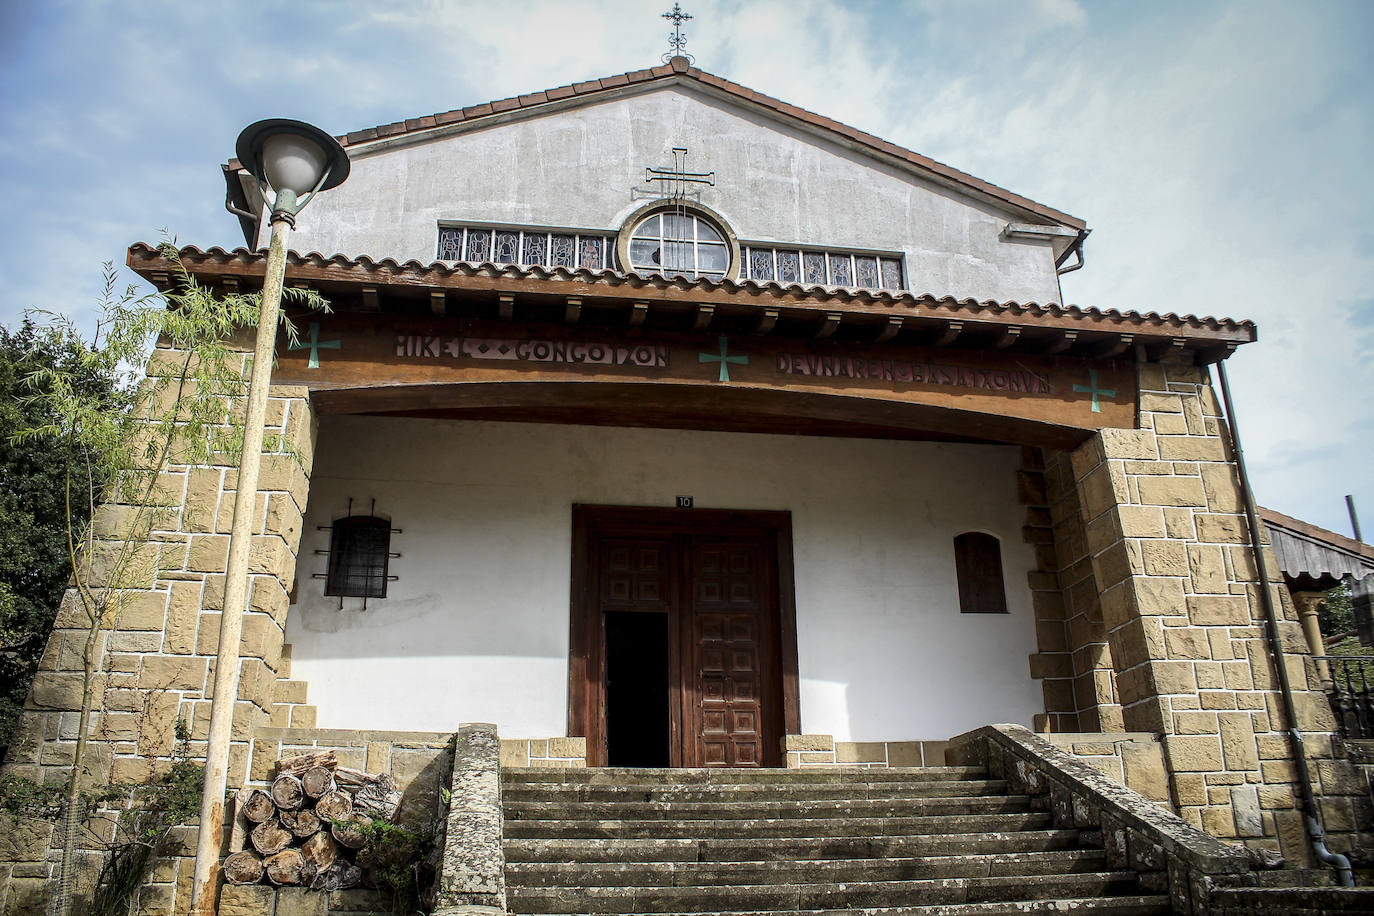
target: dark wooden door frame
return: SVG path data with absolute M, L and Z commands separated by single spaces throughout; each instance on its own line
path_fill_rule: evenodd
M 790 511 L 767 510 L 682 509 L 574 504 L 572 508 L 572 545 L 568 735 L 587 737 L 588 765 L 606 766 L 605 698 L 605 663 L 602 621 L 594 585 L 592 546 L 594 536 L 602 531 L 630 529 L 648 535 L 701 534 L 761 534 L 771 538 L 776 552 L 776 601 L 779 674 L 781 678 L 781 723 L 784 734 L 800 734 L 799 688 L 793 555 Z M 772 747 L 765 761 L 782 762 L 781 747 Z M 679 744 L 681 724 L 675 712 L 673 719 L 673 741 Z

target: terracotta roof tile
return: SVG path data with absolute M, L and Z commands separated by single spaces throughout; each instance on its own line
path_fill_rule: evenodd
M 465 119 L 467 119 L 489 115 L 493 112 L 493 108 L 492 103 L 486 103 L 478 105 L 466 107 L 462 109 L 463 114 Z
M 526 107 L 544 103 L 548 101 L 547 94 L 541 91 L 536 93 L 528 94 L 519 96 L 519 103 L 521 107 Z
M 600 82 L 603 89 L 607 89 L 629 84 L 629 78 L 623 74 L 618 75 L 600 79 Z
M 567 85 L 548 90 L 547 89 L 545 94 L 549 101 L 554 101 L 559 100 L 573 96 L 575 93 L 571 85 Z
M 507 111 L 514 110 L 522 107 L 520 100 L 516 98 L 508 98 L 492 102 L 491 106 L 493 113 L 501 113 Z
M 1233 342 L 1242 343 L 1257 337 L 1254 321 L 1164 313 L 1124 311 L 1048 303 L 963 299 L 928 292 L 888 291 L 742 280 L 672 277 L 661 274 L 601 270 L 554 268 L 464 262 L 375 260 L 366 256 L 351 258 L 338 254 L 327 257 L 317 252 L 306 253 L 288 252 L 288 265 L 337 269 L 345 280 L 348 273 L 381 273 L 393 277 L 399 273 L 413 279 L 459 275 L 477 275 L 560 280 L 637 288 L 671 288 L 683 290 L 765 292 L 815 300 L 868 303 L 907 308 L 932 308 L 951 317 L 1009 316 L 1032 318 L 1044 316 L 1088 321 L 1102 331 L 1104 325 L 1152 328 L 1164 336 L 1188 339 L 1191 333 L 1206 345 L 1217 341 L 1205 332 L 1227 333 Z M 196 262 L 225 264 L 231 261 L 249 269 L 262 269 L 267 255 L 241 247 L 230 250 L 214 247 L 204 250 L 188 245 L 178 252 L 182 261 L 194 274 Z M 138 242 L 129 248 L 127 263 L 136 270 L 165 270 L 169 266 L 156 246 Z
M 601 87 L 599 79 L 585 82 L 573 83 L 573 91 L 578 94 L 585 94 L 591 92 L 599 91 Z

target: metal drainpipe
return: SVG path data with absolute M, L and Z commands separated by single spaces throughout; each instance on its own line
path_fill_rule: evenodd
M 1341 886 L 1354 887 L 1354 881 L 1350 861 L 1344 855 L 1330 851 L 1326 846 L 1324 833 L 1321 827 L 1302 735 L 1297 726 L 1292 691 L 1278 630 L 1278 622 L 1271 592 L 1271 581 L 1267 562 L 1262 546 L 1257 508 L 1250 486 L 1224 362 L 1219 361 L 1217 365 L 1229 431 L 1238 471 L 1251 542 L 1261 586 L 1261 599 L 1267 621 L 1266 634 L 1271 659 L 1278 674 L 1285 714 L 1289 722 L 1288 735 L 1297 769 L 1302 797 L 1304 824 L 1312 849 L 1317 858 L 1336 869 Z

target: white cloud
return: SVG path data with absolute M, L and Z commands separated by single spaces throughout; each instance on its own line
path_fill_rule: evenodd
M 1374 237 L 1367 226 L 1374 199 L 1368 16 L 1360 5 L 1307 7 L 1274 2 L 1171 4 L 905 0 L 850 5 L 827 0 L 707 0 L 689 3 L 688 48 L 706 70 L 897 142 L 1089 221 L 1088 268 L 1065 277 L 1066 298 L 1086 305 L 1250 317 L 1261 323 L 1262 343 L 1242 348 L 1230 363 L 1260 501 L 1343 531 L 1342 493 L 1353 490 L 1374 517 L 1374 487 L 1367 457 L 1374 449 L 1374 370 L 1365 356 L 1374 342 Z M 93 298 L 102 259 L 120 260 L 129 241 L 154 238 L 163 224 L 200 246 L 238 242 L 236 222 L 223 211 L 219 170 L 241 125 L 269 115 L 299 116 L 341 132 L 657 64 L 671 26 L 657 15 L 671 3 L 530 0 L 517 6 L 434 1 L 430 3 L 240 3 L 232 17 L 211 5 L 53 5 L 38 15 L 5 14 L 7 54 L 0 59 L 0 189 L 15 216 L 1 228 L 7 284 L 0 303 L 8 323 L 28 304 L 83 306 Z M 299 42 L 294 54 L 273 53 L 265 43 L 274 34 Z

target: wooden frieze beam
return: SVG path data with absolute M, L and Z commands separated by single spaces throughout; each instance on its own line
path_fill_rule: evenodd
M 381 311 L 380 297 L 378 287 L 374 286 L 363 286 L 360 291 L 362 306 L 362 311 L 367 312 L 376 313 Z
M 832 336 L 838 328 L 842 319 L 842 313 L 833 311 L 827 313 L 814 334 L 815 339 L 823 339 Z
M 1047 355 L 1052 355 L 1064 352 L 1071 348 L 1078 340 L 1078 331 L 1064 331 L 1059 336 L 1059 338 L 1040 351 Z
M 771 332 L 775 326 L 779 316 L 779 310 L 774 308 L 769 308 L 761 311 L 754 330 L 754 334 L 765 335 Z
M 904 319 L 899 316 L 891 316 L 888 320 L 875 339 L 875 343 L 882 343 L 891 340 L 903 329 Z
M 965 327 L 965 322 L 951 320 L 943 322 L 943 329 L 939 336 L 932 342 L 932 346 L 941 347 L 948 346 L 954 342 L 963 332 Z
M 1001 333 L 993 344 L 993 348 L 998 350 L 1005 349 L 1011 346 L 1019 340 L 1023 330 L 1021 326 L 1010 326 L 1002 329 Z

